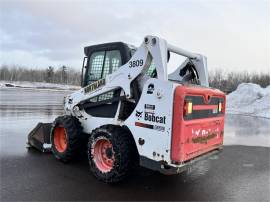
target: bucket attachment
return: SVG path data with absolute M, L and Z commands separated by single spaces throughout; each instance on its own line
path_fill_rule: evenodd
M 36 127 L 29 133 L 28 138 L 28 143 L 29 147 L 33 147 L 37 149 L 42 152 L 50 152 L 51 150 L 50 133 L 52 125 L 52 123 L 38 123 Z

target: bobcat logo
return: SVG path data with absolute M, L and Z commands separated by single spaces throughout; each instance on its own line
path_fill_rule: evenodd
M 136 117 L 141 118 L 142 116 L 142 112 L 143 114 L 142 110 L 141 112 L 136 110 Z

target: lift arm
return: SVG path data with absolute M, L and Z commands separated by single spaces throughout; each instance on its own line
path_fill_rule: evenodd
M 130 84 L 143 70 L 148 68 L 153 60 L 156 68 L 157 74 L 157 79 L 168 80 L 167 67 L 167 52 L 169 51 L 186 57 L 193 62 L 194 65 L 198 74 L 200 85 L 208 87 L 208 73 L 207 68 L 206 57 L 199 54 L 192 53 L 167 43 L 165 40 L 154 36 L 146 36 L 143 43 L 141 45 L 137 50 L 131 59 L 127 63 L 120 67 L 117 71 L 112 74 L 107 76 L 106 81 L 107 85 L 112 86 L 118 86 L 122 88 L 125 92 L 127 97 L 130 97 Z M 174 80 L 182 81 L 179 75 L 181 69 L 180 65 L 174 73 L 175 75 L 177 71 L 178 77 L 174 76 Z M 169 78 L 170 80 L 171 75 L 170 73 Z
M 127 98 L 132 98 L 131 83 L 135 79 L 149 67 L 152 61 L 154 62 L 157 73 L 157 78 L 166 81 L 169 80 L 167 79 L 181 81 L 182 77 L 178 75 L 183 65 L 178 67 L 173 73 L 168 76 L 167 71 L 168 55 L 168 51 L 187 57 L 194 65 L 196 69 L 199 79 L 199 84 L 203 86 L 208 86 L 208 74 L 207 70 L 206 57 L 199 54 L 192 53 L 172 45 L 168 44 L 164 39 L 154 36 L 146 36 L 142 44 L 136 51 L 129 61 L 112 74 L 107 75 L 105 81 L 105 85 L 98 91 L 92 92 L 89 97 L 93 97 L 102 93 L 118 88 L 122 88 Z

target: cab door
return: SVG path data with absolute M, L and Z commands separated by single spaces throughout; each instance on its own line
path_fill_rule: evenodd
M 88 63 L 87 70 L 85 76 L 85 85 L 88 85 L 100 79 L 102 79 L 106 77 L 106 75 L 110 74 L 117 70 L 122 64 L 121 56 L 119 50 L 113 50 L 109 51 L 102 51 L 94 52 L 90 57 Z

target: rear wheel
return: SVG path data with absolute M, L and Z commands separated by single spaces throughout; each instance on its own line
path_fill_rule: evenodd
M 105 173 L 111 171 L 113 168 L 114 160 L 114 151 L 112 150 L 112 146 L 111 141 L 104 137 L 100 137 L 95 143 L 95 144 L 93 147 L 93 159 L 95 163 L 96 166 L 100 171 Z
M 93 131 L 89 139 L 88 148 L 88 155 L 90 168 L 93 174 L 100 180 L 107 183 L 113 183 L 118 182 L 125 178 L 129 174 L 132 169 L 137 163 L 137 152 L 135 144 L 130 133 L 121 127 L 119 126 L 108 125 L 99 128 Z
M 55 119 L 51 132 L 52 153 L 53 153 L 56 158 L 64 162 L 67 162 L 76 158 L 80 151 L 82 143 L 82 128 L 77 118 L 70 116 L 65 115 L 67 116 L 61 116 Z

